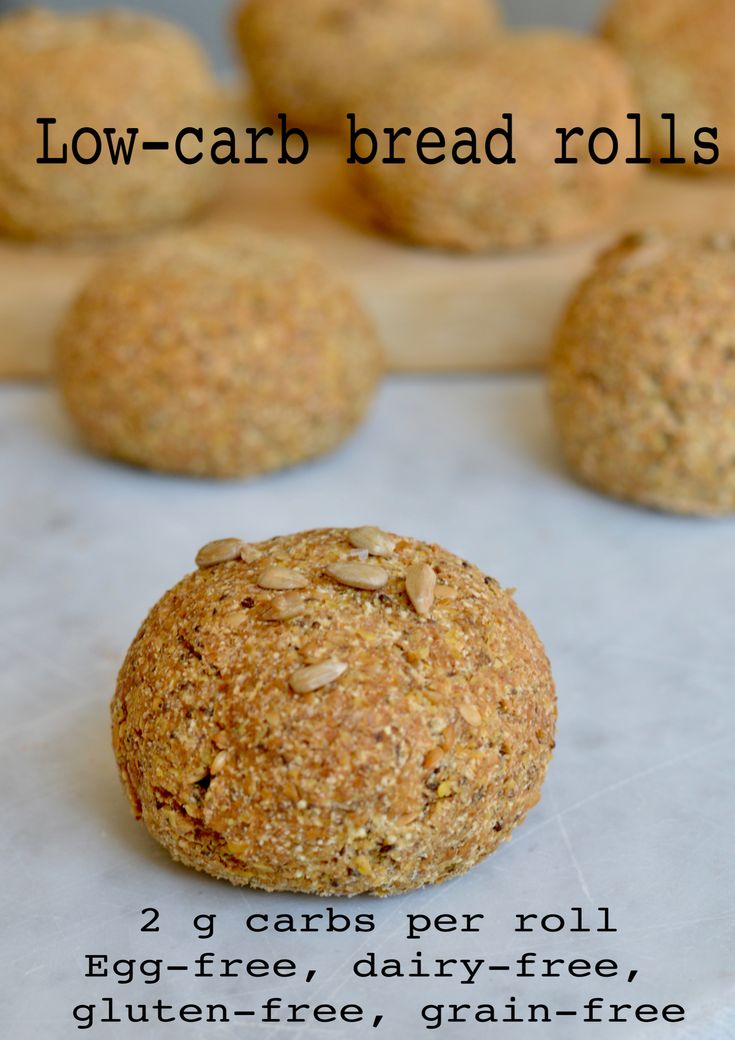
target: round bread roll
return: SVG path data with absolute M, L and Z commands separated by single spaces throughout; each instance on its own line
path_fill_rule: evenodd
M 492 37 L 499 19 L 495 0 L 390 0 L 389 4 L 363 0 L 299 0 L 297 18 L 292 0 L 247 0 L 237 11 L 236 34 L 261 104 L 269 114 L 283 112 L 304 128 L 330 131 L 341 128 L 355 99 L 374 89 L 381 78 L 394 75 L 399 64 L 419 55 L 434 57 L 475 47 Z
M 216 167 L 206 161 L 192 167 L 179 162 L 172 151 L 142 151 L 143 140 L 172 141 L 183 125 L 206 126 L 214 121 L 217 86 L 198 43 L 175 25 L 136 13 L 119 11 L 63 15 L 35 8 L 0 18 L 0 221 L 0 230 L 14 236 L 39 239 L 126 233 L 189 215 L 211 199 L 219 183 Z M 102 137 L 103 150 L 97 162 L 87 165 L 75 161 L 71 149 L 74 133 L 88 126 Z M 114 165 L 103 132 L 109 128 L 128 143 L 128 128 L 139 128 L 136 150 L 128 166 L 121 157 Z M 37 164 L 43 152 L 43 132 L 37 118 L 53 118 L 58 122 L 49 128 L 49 153 L 58 158 L 67 149 L 67 164 Z M 94 153 L 94 142 L 89 134 L 80 138 L 79 149 L 86 159 Z
M 223 477 L 251 475 L 289 465 L 335 448 L 365 416 L 382 371 L 381 353 L 373 328 L 352 295 L 307 248 L 288 241 L 213 227 L 206 231 L 171 233 L 121 251 L 96 270 L 61 327 L 57 347 L 58 382 L 68 411 L 88 445 L 97 453 L 158 470 Z
M 663 510 L 701 515 L 726 513 L 735 509 L 735 237 L 718 236 L 706 241 L 650 235 L 630 236 L 600 258 L 596 268 L 577 293 L 560 328 L 551 362 L 551 398 L 564 452 L 572 470 L 585 482 L 609 494 Z
M 568 154 L 580 160 L 572 166 L 554 163 L 562 145 L 556 128 L 582 126 L 587 133 L 603 124 L 617 133 L 621 157 L 634 147 L 634 127 L 626 117 L 633 103 L 628 74 L 614 52 L 599 41 L 551 31 L 533 31 L 510 34 L 469 58 L 408 64 L 378 85 L 357 107 L 357 125 L 370 128 L 409 127 L 414 136 L 397 141 L 396 156 L 406 160 L 404 164 L 385 164 L 379 157 L 370 164 L 350 167 L 375 221 L 386 230 L 415 243 L 458 250 L 480 250 L 524 247 L 583 234 L 603 227 L 615 216 L 634 181 L 637 168 L 619 160 L 603 166 L 590 159 L 586 138 L 572 138 Z M 485 139 L 490 129 L 506 127 L 504 114 L 512 114 L 515 164 L 491 165 L 485 156 Z M 416 134 L 424 127 L 438 127 L 447 140 L 446 159 L 435 165 L 426 165 L 417 155 Z M 479 162 L 467 162 L 468 147 L 461 147 L 462 165 L 451 159 L 450 150 L 466 126 L 477 134 Z M 506 142 L 497 139 L 492 145 L 496 159 L 506 155 Z M 609 150 L 609 142 L 603 142 L 599 151 Z
M 603 35 L 618 48 L 633 70 L 648 125 L 651 146 L 656 157 L 668 156 L 670 148 L 670 123 L 661 119 L 662 113 L 674 113 L 677 118 L 677 150 L 691 164 L 694 156 L 694 136 L 699 127 L 718 127 L 720 155 L 717 165 L 687 165 L 687 169 L 702 172 L 714 169 L 735 171 L 735 66 L 732 61 L 735 50 L 735 6 L 731 0 L 613 0 L 603 25 Z
M 164 595 L 141 627 L 121 669 L 112 707 L 114 749 L 133 812 L 178 861 L 234 883 L 266 889 L 333 895 L 369 892 L 386 895 L 441 881 L 468 870 L 505 840 L 537 801 L 554 743 L 556 704 L 554 685 L 541 641 L 508 590 L 441 547 L 367 528 L 308 531 L 251 545 L 232 538 L 206 545 L 196 558 L 200 568 Z

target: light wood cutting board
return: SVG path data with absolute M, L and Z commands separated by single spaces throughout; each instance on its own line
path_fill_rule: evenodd
M 554 327 L 570 293 L 610 235 L 556 247 L 507 255 L 463 256 L 413 248 L 394 241 L 373 230 L 352 193 L 342 152 L 334 145 L 319 145 L 302 167 L 259 166 L 227 168 L 222 201 L 203 219 L 233 222 L 310 239 L 342 277 L 351 281 L 382 333 L 391 369 L 401 371 L 521 370 L 542 366 Z M 40 246 L 0 240 L 0 378 L 44 378 L 50 374 L 54 331 L 63 312 L 92 267 L 113 245 Z M 642 179 L 623 222 L 611 233 L 641 227 L 735 229 L 735 179 L 651 174 Z

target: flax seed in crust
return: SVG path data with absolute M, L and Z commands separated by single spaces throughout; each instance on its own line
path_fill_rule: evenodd
M 134 812 L 176 860 L 238 885 L 327 895 L 400 892 L 444 880 L 468 870 L 505 841 L 537 801 L 552 751 L 556 716 L 555 687 L 542 643 L 510 593 L 473 566 L 438 546 L 392 535 L 393 553 L 380 560 L 389 580 L 377 591 L 346 586 L 328 576 L 332 567 L 350 556 L 353 531 L 327 529 L 274 538 L 256 546 L 261 562 L 234 560 L 196 570 L 163 596 L 144 622 L 122 666 L 112 707 L 114 745 L 121 776 Z M 262 559 L 307 575 L 303 611 L 291 618 L 262 608 L 283 595 L 259 587 Z M 422 565 L 432 569 L 439 588 L 453 588 L 455 596 L 437 599 L 420 615 L 406 593 L 406 574 Z
M 603 166 L 590 159 L 586 138 L 572 138 L 568 154 L 577 164 L 560 165 L 554 161 L 561 151 L 557 127 L 609 127 L 618 134 L 621 157 L 633 146 L 633 126 L 626 116 L 635 106 L 628 73 L 619 57 L 606 44 L 569 33 L 535 30 L 505 34 L 470 56 L 404 63 L 362 95 L 355 107 L 358 127 L 408 127 L 415 132 L 398 140 L 394 156 L 404 162 L 384 163 L 386 144 L 374 162 L 348 167 L 374 223 L 396 236 L 421 245 L 467 251 L 520 248 L 581 235 L 606 227 L 622 207 L 635 180 L 637 168 L 621 160 Z M 505 114 L 513 116 L 513 164 L 491 165 L 485 155 L 485 139 L 493 128 L 506 129 Z M 445 160 L 428 165 L 418 156 L 416 134 L 426 126 L 440 129 L 447 146 L 428 153 L 432 161 L 444 154 Z M 506 143 L 497 137 L 492 146 L 498 159 L 507 156 Z M 473 162 L 468 135 L 457 128 L 470 128 L 478 138 Z M 457 159 L 451 151 L 459 140 Z
M 664 236 L 655 233 L 628 237 L 602 256 L 572 301 L 557 336 L 550 369 L 552 405 L 564 453 L 573 472 L 586 483 L 611 495 L 663 510 L 706 515 L 735 511 L 735 238 L 722 234 L 703 239 Z
M 381 351 L 372 327 L 352 295 L 307 248 L 289 241 L 221 228 L 172 233 L 118 252 L 92 276 L 61 328 L 57 352 L 59 383 L 68 411 L 88 445 L 98 453 L 157 470 L 223 477 L 251 475 L 295 463 L 335 448 L 364 417 L 382 371 Z
M 22 238 L 64 238 L 127 233 L 188 216 L 209 201 L 219 188 L 217 169 L 207 161 L 191 167 L 178 162 L 173 151 L 141 151 L 140 142 L 147 140 L 171 142 L 182 126 L 212 126 L 218 101 L 218 86 L 201 48 L 191 36 L 173 24 L 141 14 L 118 10 L 93 13 L 57 14 L 39 7 L 0 17 L 0 231 Z M 103 139 L 106 127 L 127 138 L 128 127 L 140 130 L 136 153 L 127 166 L 121 159 L 114 165 L 107 151 L 92 165 L 76 163 L 69 150 L 74 133 L 82 127 L 92 127 Z M 50 154 L 59 157 L 64 144 L 67 149 L 67 164 L 40 165 L 35 161 L 42 153 L 42 130 L 35 120 L 48 117 L 57 120 L 50 130 Z M 86 135 L 79 146 L 85 157 L 93 153 L 91 138 Z
M 662 113 L 675 113 L 677 120 L 677 152 L 689 161 L 688 171 L 698 172 L 735 170 L 735 66 L 732 61 L 735 50 L 735 6 L 731 0 L 612 0 L 603 23 L 603 34 L 620 52 L 633 70 L 653 152 L 658 157 L 667 157 L 670 151 L 670 122 L 661 118 Z M 720 156 L 716 165 L 694 164 L 694 139 L 699 127 L 717 127 Z
M 263 109 L 270 115 L 284 111 L 294 123 L 308 128 L 329 131 L 341 128 L 356 98 L 373 88 L 380 79 L 394 75 L 399 64 L 421 54 L 431 58 L 476 47 L 493 36 L 499 18 L 495 0 L 311 0 L 298 0 L 298 18 L 292 0 L 247 0 L 237 8 L 236 35 Z

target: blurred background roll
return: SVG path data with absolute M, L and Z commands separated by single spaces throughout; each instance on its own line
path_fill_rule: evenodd
M 233 62 L 232 45 L 229 34 L 231 22 L 232 0 L 207 0 L 206 4 L 198 0 L 126 0 L 125 6 L 156 13 L 176 20 L 192 29 L 204 42 L 216 63 L 222 68 L 228 68 Z M 553 24 L 588 29 L 597 25 L 604 6 L 603 0 L 500 0 L 507 20 L 512 24 Z M 53 9 L 67 10 L 73 7 L 82 10 L 110 6 L 103 0 L 44 0 L 44 5 Z M 22 0 L 0 0 L 0 12 L 24 6 Z
M 29 7 L 0 22 L 0 231 L 23 238 L 68 238 L 129 233 L 192 215 L 215 197 L 220 182 L 213 164 L 185 165 L 177 161 L 172 151 L 141 151 L 135 162 L 126 163 L 123 158 L 135 127 L 142 141 L 168 141 L 181 126 L 183 111 L 195 126 L 214 126 L 220 105 L 220 90 L 209 61 L 195 37 L 171 22 L 135 11 L 109 10 L 94 13 L 60 12 Z M 47 150 L 52 162 L 38 163 L 41 140 L 37 119 L 52 119 Z M 67 161 L 78 133 L 83 140 L 78 150 L 84 161 Z
M 732 58 L 735 45 L 735 3 L 731 0 L 611 0 L 603 22 L 603 34 L 616 47 L 632 69 L 648 127 L 650 142 L 657 157 L 666 157 L 670 150 L 670 125 L 660 118 L 662 113 L 676 113 L 679 134 L 679 150 L 690 163 L 692 171 L 707 172 L 709 164 L 692 162 L 698 127 L 717 127 L 719 134 L 719 170 L 735 172 L 735 65 Z

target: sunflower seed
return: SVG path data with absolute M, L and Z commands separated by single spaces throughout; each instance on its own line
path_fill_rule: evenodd
M 459 713 L 468 725 L 472 727 L 479 727 L 482 723 L 482 718 L 478 710 L 474 705 L 466 704 L 459 705 Z
M 456 588 L 446 585 L 437 585 L 435 591 L 435 601 L 445 601 L 457 599 L 459 594 Z
M 441 747 L 446 751 L 450 750 L 454 744 L 456 739 L 456 730 L 454 725 L 450 723 L 445 729 L 441 735 Z
M 364 590 L 376 590 L 385 586 L 388 581 L 388 573 L 382 568 L 374 564 L 358 562 L 342 562 L 333 564 L 326 568 L 326 573 L 339 583 L 351 587 Z
M 349 534 L 349 541 L 354 548 L 365 550 L 370 554 L 376 556 L 390 556 L 395 549 L 396 539 L 374 526 L 364 526 L 352 530 Z
M 275 597 L 269 602 L 263 604 L 258 611 L 258 618 L 263 621 L 286 621 L 300 616 L 304 613 L 306 601 L 303 595 L 297 591 L 291 591 Z
M 408 569 L 405 581 L 407 594 L 417 613 L 424 617 L 428 616 L 433 605 L 437 578 L 433 569 L 427 564 L 415 564 Z
M 346 663 L 334 660 L 330 660 L 301 668 L 292 674 L 289 680 L 290 686 L 294 692 L 302 694 L 313 692 L 335 681 L 349 668 Z
M 263 571 L 259 577 L 257 584 L 264 589 L 280 591 L 292 590 L 306 588 L 309 584 L 309 580 L 300 572 L 280 566 L 270 566 Z
M 249 620 L 249 612 L 245 610 L 238 610 L 232 612 L 224 617 L 223 622 L 230 629 L 234 630 L 240 627 Z
M 222 771 L 226 763 L 228 755 L 227 751 L 220 751 L 213 760 L 210 766 L 210 774 L 215 775 Z
M 423 760 L 423 766 L 426 770 L 433 771 L 439 764 L 444 757 L 445 751 L 439 747 L 435 747 L 426 754 Z
M 238 559 L 246 544 L 241 539 L 233 538 L 227 538 L 210 542 L 201 548 L 196 556 L 196 565 L 202 569 Z

